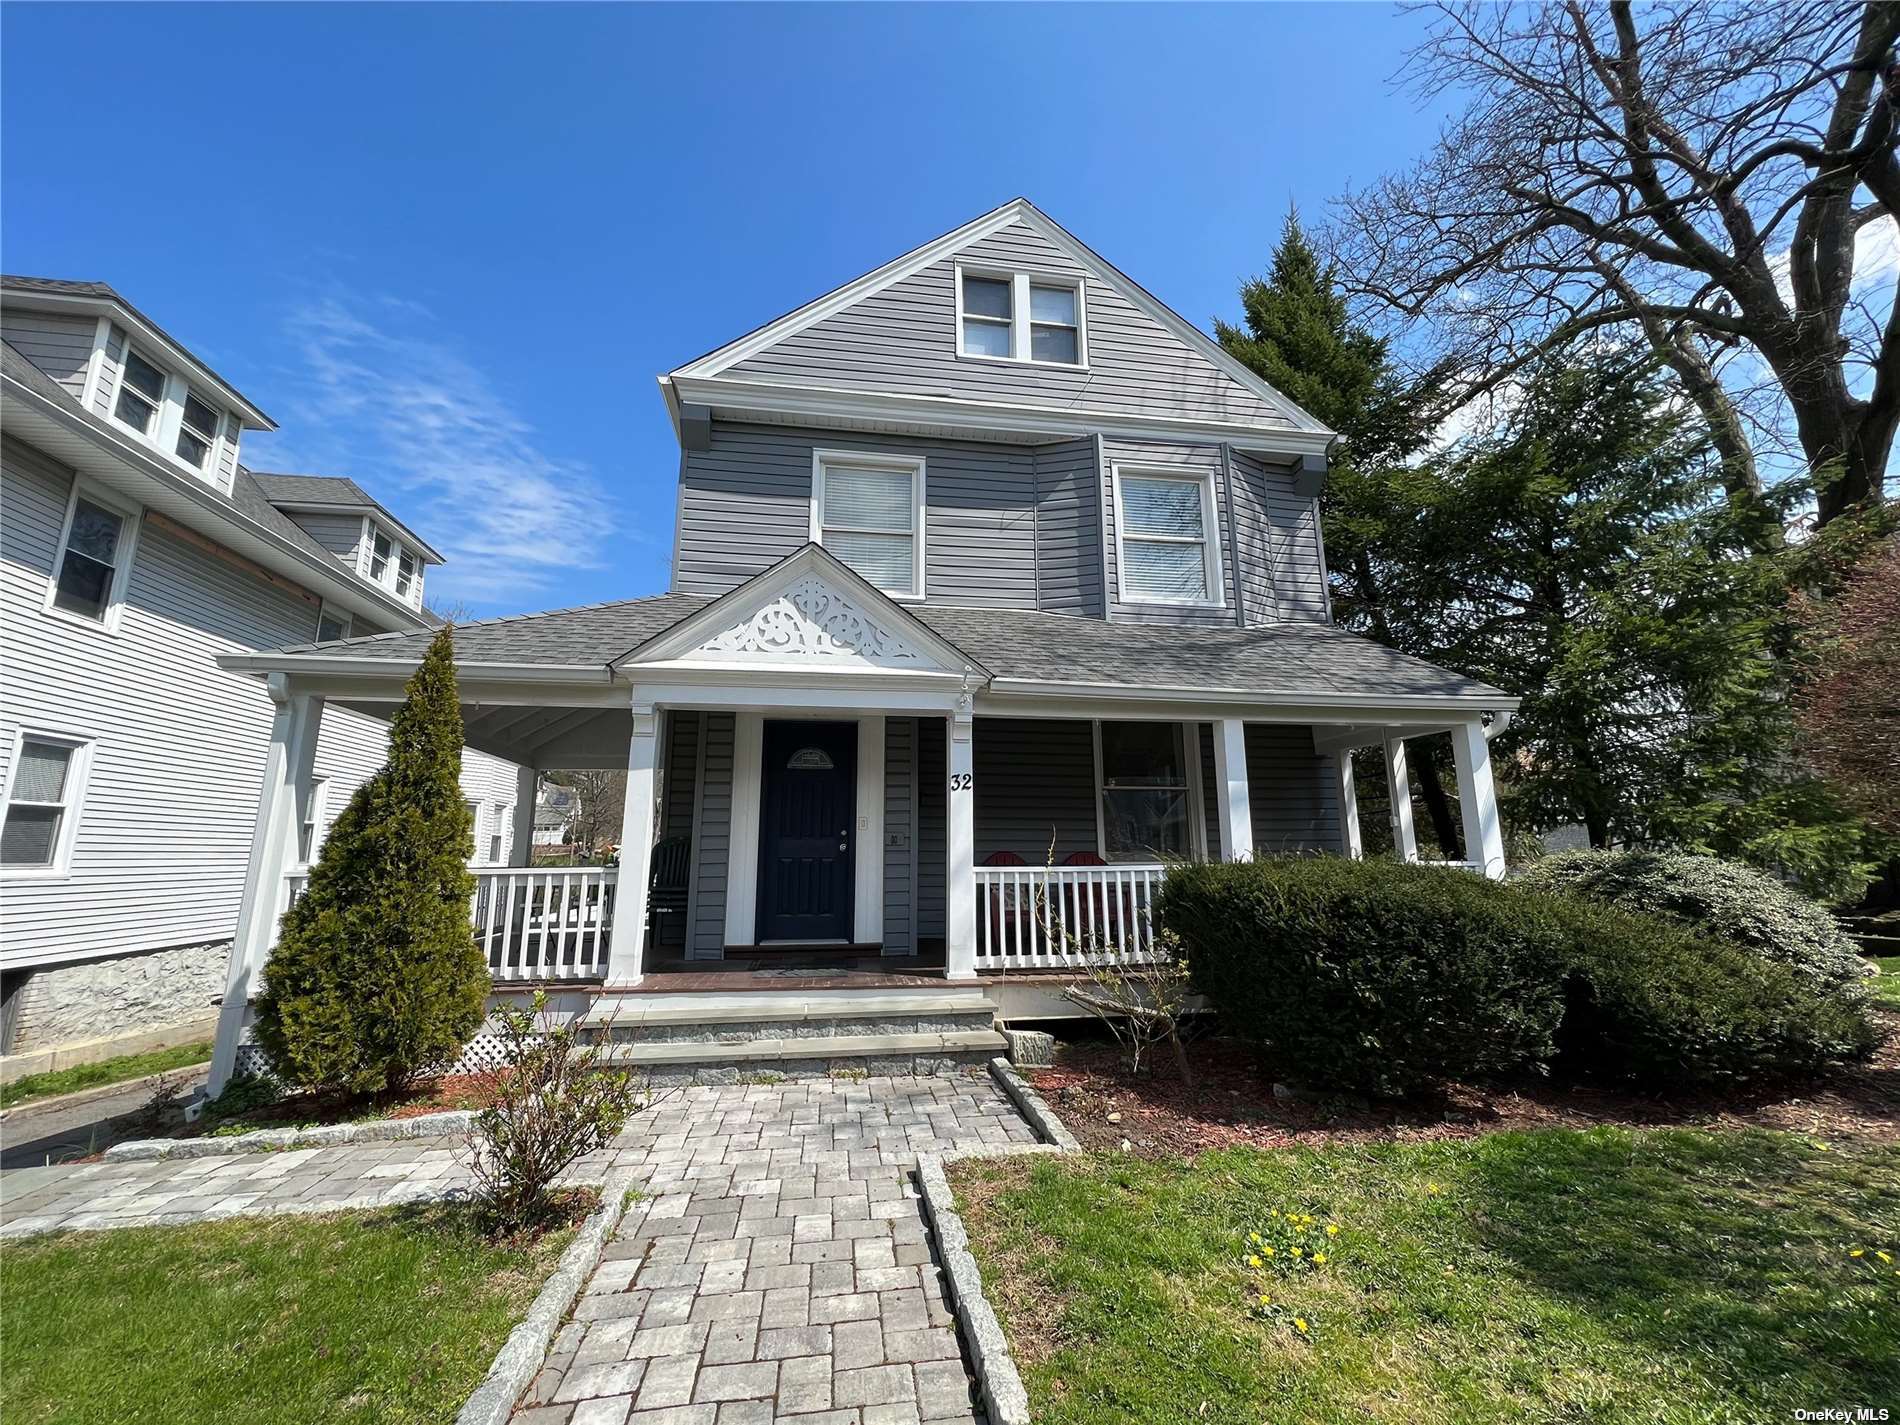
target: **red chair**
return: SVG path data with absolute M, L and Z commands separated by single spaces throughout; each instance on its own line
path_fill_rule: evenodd
M 992 886 L 990 901 L 987 951 L 993 955 L 1024 953 L 1028 944 L 1025 910 L 1019 890 L 1015 887 L 998 886 Z M 986 867 L 1016 868 L 1029 866 L 1029 862 L 1013 851 L 997 850 L 985 857 L 981 864 Z
M 1080 886 L 1065 887 L 1063 894 L 1064 917 L 1070 933 L 1078 941 L 1103 941 L 1111 930 L 1107 887 L 1098 883 L 1086 891 Z M 1061 864 L 1068 867 L 1101 867 L 1111 863 L 1093 851 L 1078 850 L 1065 857 Z

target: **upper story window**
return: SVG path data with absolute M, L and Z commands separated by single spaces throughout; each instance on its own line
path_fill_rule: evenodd
M 1122 601 L 1218 605 L 1221 601 L 1221 583 L 1212 476 L 1130 471 L 1117 466 L 1115 476 L 1120 585 Z
M 114 413 L 118 420 L 142 434 L 151 435 L 156 433 L 155 426 L 164 398 L 166 379 L 164 373 L 140 355 L 135 349 L 128 346 Z
M 908 456 L 821 451 L 814 452 L 812 538 L 877 588 L 896 597 L 921 598 L 924 593 L 924 460 Z
M 1000 273 L 957 268 L 958 342 L 961 356 L 1071 367 L 1086 366 L 1086 346 L 1083 287 L 1080 279 L 1070 280 L 1019 273 Z
M 372 531 L 369 574 L 372 579 L 380 583 L 386 581 L 392 550 L 391 539 L 380 528 Z
M 187 391 L 184 399 L 180 427 L 175 446 L 175 453 L 183 460 L 197 468 L 203 469 L 216 443 L 219 420 L 217 413 L 208 405 Z
M 88 742 L 23 731 L 14 748 L 5 803 L 0 808 L 0 870 L 10 873 L 60 873 L 68 862 L 83 784 Z
M 367 576 L 370 580 L 391 590 L 399 597 L 412 604 L 419 602 L 422 578 L 421 556 L 374 522 L 366 522 L 368 531 L 367 550 Z
M 417 567 L 417 561 L 414 554 L 405 548 L 399 552 L 395 584 L 396 593 L 407 597 L 413 583 Z
M 47 608 L 86 621 L 110 626 L 114 622 L 130 561 L 133 517 L 127 512 L 75 487 L 69 507 L 59 556 L 47 600 Z

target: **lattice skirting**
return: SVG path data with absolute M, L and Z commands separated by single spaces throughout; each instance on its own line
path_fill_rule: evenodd
M 456 1074 L 484 1072 L 504 1067 L 504 1042 L 499 1035 L 480 1033 L 445 1072 Z M 235 1060 L 235 1070 L 238 1075 L 263 1077 L 268 1076 L 268 1066 L 261 1048 L 253 1043 L 246 1042 L 239 1045 Z

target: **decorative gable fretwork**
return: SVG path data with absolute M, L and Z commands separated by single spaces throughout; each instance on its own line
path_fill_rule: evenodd
M 809 575 L 798 580 L 738 624 L 705 641 L 686 656 L 694 659 L 743 657 L 845 659 L 880 666 L 907 667 L 935 666 L 919 649 L 875 619 L 855 598 L 845 595 L 819 577 Z

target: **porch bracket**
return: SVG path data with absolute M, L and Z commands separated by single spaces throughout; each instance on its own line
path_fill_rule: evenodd
M 605 982 L 607 989 L 626 988 L 639 984 L 642 978 L 655 817 L 655 775 L 658 757 L 658 709 L 636 688 L 631 700 L 632 722 L 618 871 Z

